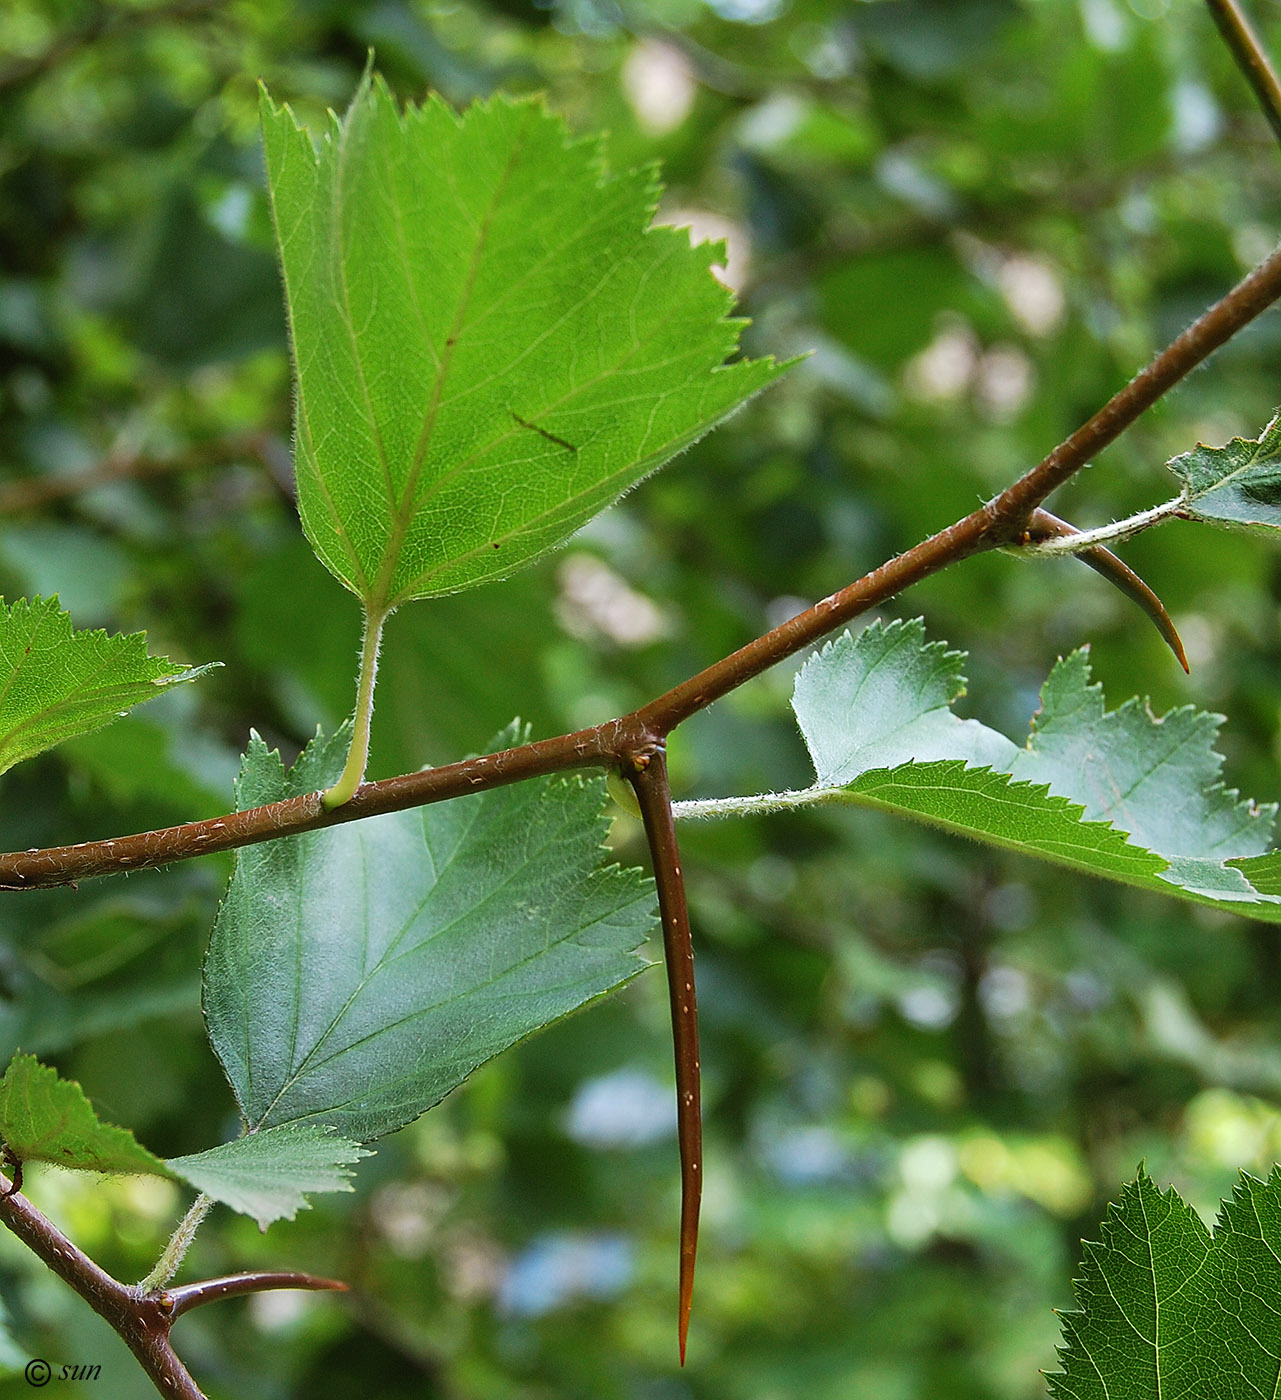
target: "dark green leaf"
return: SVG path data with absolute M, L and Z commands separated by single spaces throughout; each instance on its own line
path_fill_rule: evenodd
M 1182 512 L 1192 518 L 1227 527 L 1270 533 L 1281 528 L 1281 414 L 1275 416 L 1256 440 L 1237 438 L 1217 449 L 1200 444 L 1190 452 L 1173 459 L 1167 464 L 1185 485 L 1181 497 Z
M 1231 1200 L 1223 1204 L 1213 1235 L 1172 1188 L 1162 1193 L 1142 1170 L 1104 1217 L 1101 1244 L 1086 1243 L 1084 1268 L 1076 1286 L 1080 1311 L 1062 1314 L 1065 1344 L 1061 1351 L 1063 1371 L 1046 1377 L 1054 1400 L 1200 1400 L 1243 1400 L 1276 1394 L 1281 1343 L 1281 1313 L 1275 1302 L 1281 1290 L 1281 1170 L 1275 1170 L 1267 1182 L 1242 1174 Z

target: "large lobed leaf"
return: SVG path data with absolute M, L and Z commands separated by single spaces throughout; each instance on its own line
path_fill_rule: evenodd
M 480 1064 L 534 1031 L 630 979 L 644 964 L 635 953 L 652 926 L 654 897 L 649 879 L 604 860 L 603 782 L 556 778 L 537 781 L 242 849 L 211 940 L 205 971 L 205 1010 L 210 1034 L 251 1132 L 286 1123 L 319 1123 L 361 1142 L 400 1128 L 438 1101 Z M 243 808 L 326 787 L 341 768 L 348 735 L 342 730 L 330 740 L 317 736 L 289 773 L 256 735 L 246 753 L 236 796 Z
M 608 175 L 596 140 L 574 140 L 540 102 L 496 96 L 458 116 L 437 96 L 402 113 L 380 78 L 363 82 L 344 118 L 334 119 L 318 150 L 290 112 L 264 97 L 261 115 L 296 367 L 296 467 L 302 524 L 320 560 L 373 612 L 509 574 L 552 548 L 619 495 L 698 438 L 783 370 L 771 360 L 724 362 L 735 350 L 741 322 L 726 318 L 732 296 L 709 272 L 722 253 L 710 244 L 692 248 L 685 232 L 647 226 L 658 196 L 652 170 Z
M 678 806 L 678 812 L 705 814 L 844 801 L 890 810 L 961 834 L 1128 883 L 1281 922 L 1281 856 L 1267 849 L 1276 808 L 1243 802 L 1220 782 L 1221 758 L 1212 748 L 1220 720 L 1188 706 L 1157 718 L 1136 698 L 1109 713 L 1082 650 L 1058 662 L 1047 679 L 1026 745 L 1020 748 L 1000 733 L 954 714 L 950 705 L 964 693 L 963 656 L 926 640 L 921 621 L 869 625 L 856 639 L 844 633 L 808 661 L 796 679 L 793 706 L 816 768 L 816 785 L 800 792 Z
M 1046 1376 L 1053 1400 L 1203 1400 L 1250 1400 L 1277 1395 L 1281 1333 L 1281 1169 L 1275 1169 L 1267 1183 L 1242 1173 L 1231 1200 L 1223 1203 L 1213 1234 L 1172 1188 L 1162 1193 L 1143 1170 L 1104 1217 L 1101 1243 L 1086 1243 L 1082 1275 L 1076 1284 L 1079 1311 L 1063 1314 L 1062 1372 Z
M 198 677 L 213 667 L 185 668 L 164 658 L 147 655 L 145 634 L 111 635 L 101 630 L 74 630 L 70 617 L 53 598 L 18 599 L 8 607 L 0 600 L 0 774 L 21 761 L 71 738 L 93 732 L 112 722 L 129 708 L 156 697 L 169 687 Z

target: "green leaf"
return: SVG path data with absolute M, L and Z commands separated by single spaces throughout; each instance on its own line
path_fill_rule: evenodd
M 204 1193 L 255 1219 L 262 1228 L 281 1218 L 293 1219 L 298 1210 L 308 1206 L 303 1192 L 351 1191 L 351 1165 L 371 1153 L 323 1126 L 307 1123 L 292 1123 L 256 1132 L 200 1153 L 167 1160 L 165 1166 Z
M 11 1061 L 0 1083 L 0 1140 L 20 1162 L 44 1161 L 70 1168 L 112 1173 L 167 1175 L 165 1164 L 139 1144 L 128 1130 L 100 1122 L 79 1084 L 60 1077 L 54 1069 L 44 1066 L 34 1056 L 19 1054 Z
M 948 706 L 964 693 L 965 681 L 960 669 L 963 654 L 947 650 L 945 642 L 924 643 L 923 622 L 872 624 L 854 641 L 847 632 L 829 644 L 797 674 L 792 702 L 822 787 L 841 787 L 868 770 L 939 758 L 962 759 L 977 766 L 1006 767 L 1018 751 L 1011 741 L 975 721 L 958 719 Z
M 359 1142 L 403 1126 L 442 1098 L 477 1066 L 527 1035 L 630 979 L 644 965 L 634 952 L 653 924 L 652 882 L 603 860 L 603 781 L 550 778 L 242 849 L 213 933 L 205 970 L 205 1013 L 213 1043 L 251 1129 L 302 1121 L 324 1124 Z M 328 741 L 318 734 L 289 774 L 255 734 L 244 760 L 236 797 L 243 808 L 325 788 L 342 766 L 348 734 L 342 729 Z
M 1085 1243 L 1085 1262 L 1076 1289 L 1080 1311 L 1062 1314 L 1065 1345 L 1060 1351 L 1063 1371 L 1046 1377 L 1054 1400 L 1188 1400 L 1210 1395 L 1218 1400 L 1275 1395 L 1281 1351 L 1281 1312 L 1275 1304 L 1281 1288 L 1281 1169 L 1277 1169 L 1266 1183 L 1242 1173 L 1231 1200 L 1223 1204 L 1213 1234 L 1172 1188 L 1162 1193 L 1143 1171 L 1124 1189 L 1121 1202 L 1110 1206 L 1101 1229 L 1102 1243 Z
M 0 772 L 69 738 L 93 732 L 112 722 L 128 708 L 157 697 L 167 687 L 194 679 L 213 668 L 209 665 L 190 669 L 146 653 L 145 634 L 109 635 L 103 630 L 73 630 L 70 617 L 54 598 L 15 601 L 10 607 L 0 602 Z
M 1174 458 L 1167 465 L 1184 484 L 1180 499 L 1180 514 L 1205 522 L 1258 533 L 1270 533 L 1281 528 L 1281 413 L 1274 417 L 1256 440 L 1237 438 L 1217 449 L 1199 444 L 1193 451 Z
M 651 170 L 609 175 L 596 140 L 574 140 L 540 102 L 495 97 L 458 116 L 437 96 L 402 113 L 381 79 L 367 80 L 317 148 L 289 111 L 262 100 L 263 131 L 296 365 L 296 469 L 302 526 L 322 563 L 376 615 L 407 600 L 451 592 L 511 573 L 544 553 L 783 372 L 772 360 L 724 362 L 735 350 L 741 322 L 726 318 L 732 295 L 709 272 L 723 253 L 713 244 L 691 248 L 685 232 L 647 226 L 659 193 Z
M 1091 684 L 1087 655 L 1081 650 L 1056 663 L 1042 691 L 1041 705 L 1024 748 L 973 720 L 956 717 L 950 705 L 965 693 L 960 654 L 926 641 L 921 621 L 869 625 L 856 639 L 845 633 L 808 661 L 796 679 L 793 706 L 816 768 L 817 784 L 803 791 L 718 802 L 677 804 L 679 815 L 712 815 L 832 801 L 876 807 L 1069 867 L 1281 922 L 1281 859 L 1267 850 L 1276 809 L 1243 802 L 1219 780 L 1222 760 L 1212 747 L 1221 720 L 1188 706 L 1157 719 L 1139 699 L 1108 713 L 1100 687 Z

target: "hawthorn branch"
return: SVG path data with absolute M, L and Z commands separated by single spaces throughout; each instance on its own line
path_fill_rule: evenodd
M 0 1222 L 86 1301 L 121 1336 L 164 1400 L 206 1400 L 203 1394 L 175 1352 L 170 1341 L 171 1326 L 178 1316 L 195 1306 L 225 1297 L 280 1288 L 343 1290 L 346 1284 L 295 1272 L 257 1272 L 195 1283 L 171 1290 L 144 1290 L 136 1285 L 126 1285 L 103 1270 L 7 1180 L 0 1176 Z
M 1275 135 L 1281 140 L 1281 82 L 1247 16 L 1237 0 L 1207 0 L 1210 12 L 1238 67 L 1252 88 Z
M 1073 476 L 1186 375 L 1281 296 L 1281 250 L 1277 249 L 1161 352 L 1091 418 L 1012 485 L 982 507 L 775 628 L 628 715 L 589 728 L 456 763 L 361 785 L 347 804 L 327 812 L 319 792 L 220 817 L 122 837 L 0 855 L 0 889 L 15 890 L 56 887 L 99 876 L 149 868 L 384 813 L 407 809 L 558 772 L 594 767 L 615 771 L 630 779 L 632 762 L 692 715 L 780 661 L 817 642 L 829 632 L 951 564 L 981 552 L 1019 543 L 1044 499 Z

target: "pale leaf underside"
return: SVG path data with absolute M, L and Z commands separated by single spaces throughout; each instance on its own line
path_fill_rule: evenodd
M 301 1121 L 325 1125 L 358 1142 L 390 1132 L 424 1112 L 486 1060 L 527 1035 L 626 981 L 645 965 L 634 952 L 652 927 L 654 897 L 650 880 L 609 863 L 601 848 L 603 784 L 575 778 L 540 780 L 241 850 L 210 945 L 205 974 L 205 1008 L 210 1034 L 250 1129 Z M 237 797 L 243 807 L 323 788 L 340 766 L 347 736 L 315 739 L 288 775 L 256 735 L 244 760 Z
M 314 1124 L 288 1124 L 244 1136 L 201 1153 L 167 1160 L 165 1166 L 201 1191 L 257 1220 L 261 1228 L 280 1218 L 291 1218 L 306 1205 L 305 1192 L 351 1191 L 352 1166 L 369 1151 Z
M 976 721 L 955 716 L 950 705 L 965 692 L 959 654 L 926 640 L 920 621 L 871 625 L 855 639 L 843 634 L 810 659 L 797 678 L 793 705 L 815 765 L 817 783 L 803 791 L 678 805 L 680 815 L 711 815 L 822 803 L 855 803 L 906 815 L 950 831 L 1098 875 L 1281 922 L 1281 855 L 1268 850 L 1275 809 L 1243 801 L 1220 780 L 1221 759 L 1212 747 L 1220 720 L 1188 706 L 1158 718 L 1138 699 L 1108 713 L 1100 687 L 1090 684 L 1087 654 L 1080 650 L 1056 664 L 1042 691 L 1041 706 L 1023 747 Z
M 1218 448 L 1200 445 L 1166 464 L 1183 483 L 1179 513 L 1207 523 L 1270 534 L 1281 528 L 1281 414 L 1276 415 L 1256 440 L 1237 438 Z

